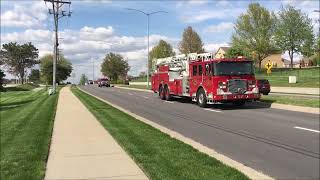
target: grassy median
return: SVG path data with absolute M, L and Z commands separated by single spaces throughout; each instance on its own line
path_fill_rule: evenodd
M 0 149 L 1 159 L 0 163 L 1 169 L 1 175 L 0 179 L 6 180 L 15 179 L 44 179 L 45 170 L 52 130 L 58 96 L 57 94 L 49 96 L 45 90 L 35 91 L 29 91 L 25 90 L 23 91 L 12 91 L 0 93 L 1 98 L 0 103 L 0 132 L 1 144 Z
M 126 151 L 143 170 L 150 179 L 211 179 L 238 179 L 248 179 L 246 176 L 238 171 L 223 164 L 219 161 L 201 152 L 182 142 L 172 138 L 166 134 L 162 132 L 103 102 L 87 94 L 76 88 L 72 88 L 72 91 L 94 115 L 107 130 Z
M 271 103 L 276 103 L 292 105 L 300 106 L 309 107 L 319 108 L 320 107 L 320 103 L 319 98 L 308 98 L 293 96 L 282 95 L 282 96 L 269 95 L 267 96 L 262 96 L 261 100 L 262 102 Z

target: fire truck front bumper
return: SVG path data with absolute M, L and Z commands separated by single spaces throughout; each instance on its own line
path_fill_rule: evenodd
M 218 95 L 214 95 L 211 93 L 209 93 L 207 97 L 207 99 L 208 103 L 213 104 L 217 102 L 229 102 L 243 100 L 247 101 L 251 101 L 260 99 L 260 95 L 259 93 L 241 94 L 230 94 Z

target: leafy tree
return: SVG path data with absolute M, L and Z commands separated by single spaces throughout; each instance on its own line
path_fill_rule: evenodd
M 143 71 L 139 73 L 139 77 L 146 77 L 146 72 L 143 72 Z
M 290 57 L 291 63 L 291 68 L 293 68 L 293 54 L 300 52 L 303 54 L 308 56 L 312 50 L 312 46 L 314 39 L 312 22 L 310 18 L 305 14 L 291 6 L 287 6 L 286 8 L 282 7 L 279 13 L 277 18 L 277 22 L 275 28 L 275 38 L 277 46 L 284 52 L 288 51 Z
M 0 68 L 0 91 L 3 90 L 3 86 L 5 74 Z
M 313 65 L 320 65 L 320 37 L 318 37 L 315 44 L 314 51 L 314 56 L 313 54 L 312 58 Z
M 52 84 L 53 78 L 53 55 L 46 55 L 40 59 L 40 75 L 42 80 L 48 84 Z M 56 66 L 56 82 L 60 83 L 62 81 L 67 79 L 70 75 L 72 71 L 72 64 L 66 59 L 62 56 L 60 56 Z
M 153 66 L 153 59 L 163 58 L 168 57 L 176 55 L 175 54 L 171 45 L 165 41 L 164 40 L 160 40 L 157 46 L 153 47 L 149 54 L 150 59 L 149 60 L 149 69 L 150 71 Z
M 32 69 L 30 75 L 29 76 L 29 80 L 35 83 L 39 83 L 40 81 L 40 73 L 39 69 Z
M 114 81 L 116 81 L 120 78 L 122 77 L 122 78 L 126 77 L 127 73 L 128 72 L 130 68 L 128 63 L 121 55 L 113 53 L 110 53 L 106 55 L 102 64 L 101 65 L 101 71 L 104 76 L 108 76 L 110 78 Z
M 82 74 L 80 78 L 80 80 L 79 84 L 81 85 L 85 85 L 85 84 L 88 80 L 87 76 L 84 74 Z
M 191 26 L 188 26 L 184 31 L 182 36 L 182 40 L 179 45 L 179 49 L 181 53 L 185 54 L 192 53 L 203 53 L 204 51 L 203 44 L 201 39 L 199 35 L 193 30 Z
M 258 3 L 250 3 L 247 12 L 239 16 L 235 25 L 235 32 L 232 37 L 232 46 L 241 47 L 245 52 L 249 52 L 250 57 L 254 59 L 259 65 L 259 70 L 261 70 L 261 61 L 273 52 L 274 48 L 271 38 L 273 34 L 275 19 L 271 13 L 264 7 L 263 7 Z
M 243 49 L 243 48 L 235 46 L 232 46 L 232 47 L 228 49 L 225 55 L 226 58 L 235 58 L 239 56 L 243 56 L 248 57 L 249 55 L 249 53 L 244 51 L 246 50 Z
M 38 63 L 37 57 L 38 59 L 38 49 L 29 42 L 30 43 L 23 44 L 21 45 L 16 43 L 10 42 L 11 43 L 1 45 L 4 46 L 0 52 L 1 63 L 4 63 L 7 68 L 9 73 L 16 75 L 23 81 L 21 81 L 23 84 L 26 73 L 27 68 L 31 68 L 36 64 Z

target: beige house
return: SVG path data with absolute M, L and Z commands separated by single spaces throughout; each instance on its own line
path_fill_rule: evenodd
M 224 58 L 225 55 L 229 48 L 230 50 L 230 47 L 229 47 L 220 47 L 215 54 L 215 58 Z
M 262 68 L 264 68 L 266 63 L 267 64 L 270 60 L 271 64 L 272 62 L 273 68 L 284 68 L 288 66 L 289 65 L 290 67 L 290 61 L 287 60 L 281 57 L 281 54 L 272 54 L 262 60 L 261 65 Z M 260 66 L 259 65 L 257 62 L 256 67 Z

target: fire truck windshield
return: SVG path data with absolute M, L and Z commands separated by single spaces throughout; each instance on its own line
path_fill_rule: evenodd
M 213 69 L 214 68 L 213 73 L 214 71 L 214 75 L 252 75 L 254 72 L 252 62 L 247 62 L 249 61 L 243 62 L 236 62 L 232 61 L 230 62 L 222 61 L 224 62 L 220 62 L 214 63 Z

